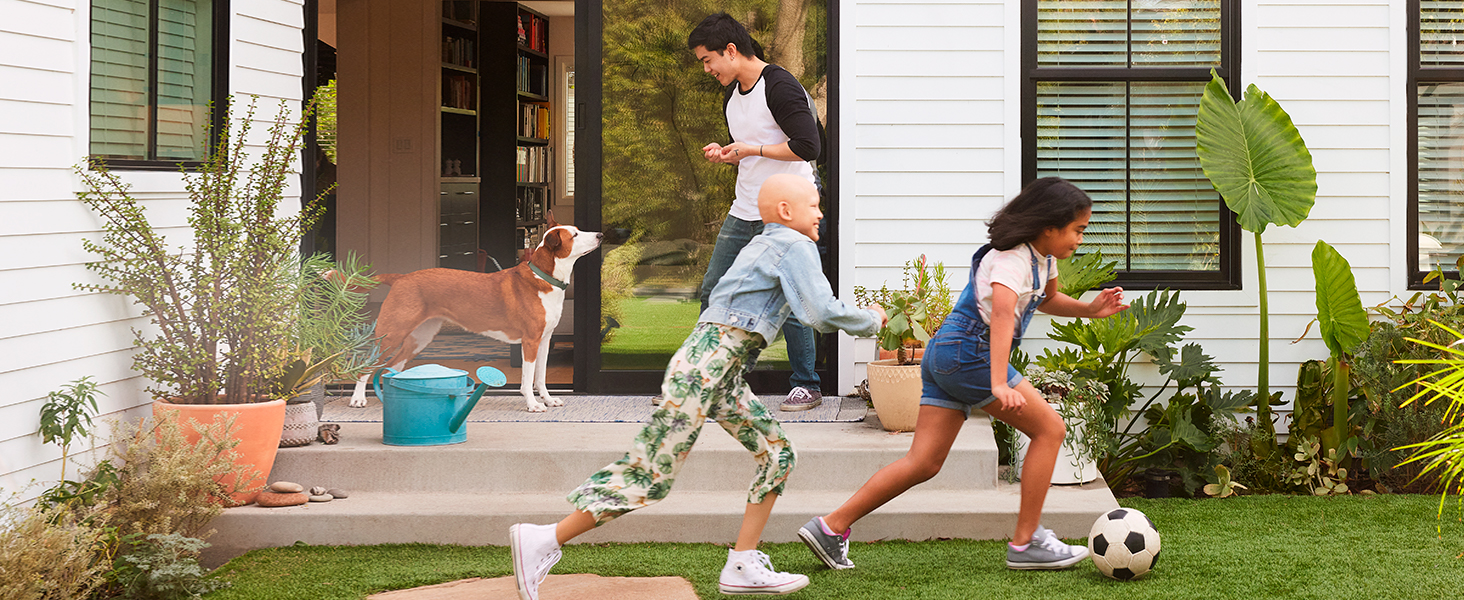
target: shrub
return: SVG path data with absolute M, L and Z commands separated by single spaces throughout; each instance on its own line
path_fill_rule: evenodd
M 110 565 L 103 558 L 106 554 L 106 531 L 96 525 L 99 509 L 69 504 L 47 505 L 38 503 L 27 508 L 9 502 L 0 508 L 0 600 L 67 600 L 86 597 L 104 583 L 104 575 Z
M 213 591 L 227 587 L 231 583 L 209 577 L 196 560 L 200 552 L 209 545 L 201 540 L 175 533 L 147 535 L 143 540 L 134 535 L 128 540 L 130 547 L 128 552 L 119 558 L 113 574 L 120 589 L 120 598 L 128 600 L 164 600 L 195 599 Z
M 213 423 L 199 424 L 192 419 L 182 425 L 175 419 L 159 419 L 140 426 L 124 424 L 112 435 L 111 451 L 118 466 L 118 482 L 108 489 L 103 498 L 121 535 L 137 533 L 145 535 L 179 533 L 189 537 L 207 537 L 200 534 L 210 521 L 222 512 L 221 502 L 228 502 L 229 494 L 236 490 L 225 489 L 216 479 L 235 471 L 234 481 L 253 481 L 256 477 L 252 467 L 236 467 L 234 461 L 238 440 L 228 434 L 233 428 L 232 417 L 222 417 Z M 190 443 L 185 436 L 184 427 L 197 429 L 199 436 L 198 443 Z

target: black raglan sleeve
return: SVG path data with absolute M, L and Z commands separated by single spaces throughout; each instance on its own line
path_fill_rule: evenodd
M 820 157 L 822 143 L 819 132 L 819 125 L 812 111 L 808 95 L 802 86 L 792 74 L 780 67 L 771 65 L 762 74 L 768 85 L 766 93 L 769 110 L 779 127 L 789 138 L 789 147 L 801 160 L 814 161 Z

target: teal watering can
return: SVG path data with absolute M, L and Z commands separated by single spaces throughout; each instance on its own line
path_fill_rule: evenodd
M 489 366 L 480 367 L 476 373 L 481 383 L 474 385 L 467 372 L 434 364 L 425 364 L 399 372 L 388 368 L 378 369 L 371 379 L 377 396 L 383 404 L 383 442 L 388 445 L 413 446 L 456 444 L 466 441 L 465 420 L 488 386 L 500 387 L 506 384 L 506 376 L 499 370 Z

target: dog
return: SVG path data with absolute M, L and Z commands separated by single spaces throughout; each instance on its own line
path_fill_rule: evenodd
M 472 332 L 504 342 L 521 344 L 523 362 L 520 391 L 530 412 L 540 412 L 564 404 L 550 395 L 545 382 L 550 337 L 561 318 L 566 291 L 576 260 L 600 247 L 604 234 L 557 224 L 549 214 L 548 228 L 540 244 L 518 266 L 489 274 L 442 268 L 425 269 L 407 274 L 382 274 L 375 279 L 391 288 L 380 310 L 375 331 L 379 336 L 384 364 L 398 371 L 430 343 L 444 322 L 450 322 Z M 348 405 L 359 408 L 366 406 L 366 387 L 370 381 L 369 373 L 358 381 Z M 535 385 L 541 400 L 534 398 Z

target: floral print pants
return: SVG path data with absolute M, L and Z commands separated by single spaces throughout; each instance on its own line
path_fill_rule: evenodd
M 634 447 L 622 458 L 597 472 L 567 497 L 576 508 L 591 513 L 599 526 L 628 512 L 651 505 L 666 497 L 707 419 L 714 419 L 752 454 L 758 466 L 748 494 L 748 503 L 761 503 L 769 492 L 780 494 L 795 462 L 795 452 L 777 420 L 754 395 L 743 376 L 765 344 L 762 337 L 734 327 L 700 322 L 670 361 L 662 387 L 663 402 L 634 440 Z

